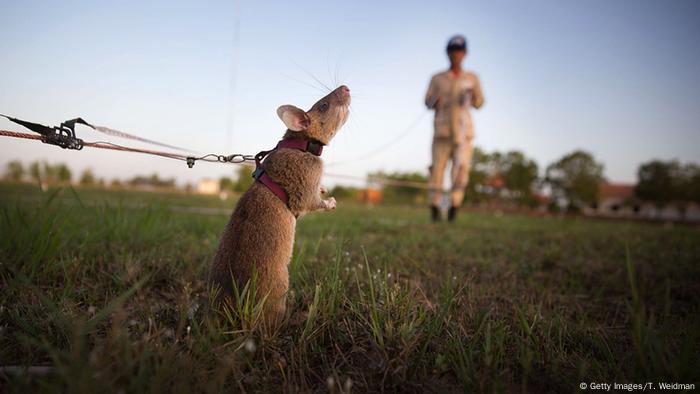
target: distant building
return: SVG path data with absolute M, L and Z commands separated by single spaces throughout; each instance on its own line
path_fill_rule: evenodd
M 599 199 L 596 208 L 598 212 L 609 213 L 616 213 L 624 211 L 634 211 L 634 185 L 619 183 L 609 183 L 605 182 L 600 184 L 599 189 Z
M 663 206 L 658 206 L 650 202 L 640 200 L 635 195 L 635 186 L 631 184 L 617 183 L 609 183 L 605 182 L 600 184 L 599 189 L 599 198 L 597 203 L 589 209 L 585 209 L 585 213 L 598 216 L 615 217 L 636 218 L 643 219 L 700 222 L 700 205 L 690 202 L 675 202 L 669 203 Z
M 218 180 L 210 179 L 204 179 L 199 181 L 196 188 L 196 192 L 200 194 L 220 194 L 220 184 Z
M 505 181 L 503 175 L 498 173 L 488 177 L 482 184 L 477 183 L 474 187 L 477 192 L 486 194 L 491 196 L 500 197 L 504 197 L 505 187 Z
M 547 195 L 540 193 L 534 193 L 533 197 L 536 203 L 535 208 L 538 211 L 542 212 L 546 212 L 552 200 Z
M 358 191 L 357 195 L 360 202 L 364 203 L 373 204 L 380 203 L 383 198 L 383 194 L 381 190 L 372 188 L 365 188 L 367 189 L 362 189 Z
M 686 209 L 684 214 L 685 218 L 687 221 L 696 222 L 700 222 L 700 204 L 695 203 L 691 203 Z
M 505 180 L 502 174 L 498 173 L 496 174 L 491 176 L 486 180 L 485 185 L 493 189 L 494 190 L 500 190 L 504 188 L 505 188 Z

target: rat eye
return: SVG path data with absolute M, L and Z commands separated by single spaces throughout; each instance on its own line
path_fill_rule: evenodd
M 329 106 L 330 105 L 326 102 L 320 104 L 319 109 L 320 112 L 324 112 L 328 110 Z

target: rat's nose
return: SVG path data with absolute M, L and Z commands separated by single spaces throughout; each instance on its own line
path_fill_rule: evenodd
M 351 96 L 350 95 L 350 90 L 346 85 L 342 85 L 337 88 L 337 89 L 333 91 L 333 93 L 336 98 L 341 104 L 348 105 L 350 101 Z

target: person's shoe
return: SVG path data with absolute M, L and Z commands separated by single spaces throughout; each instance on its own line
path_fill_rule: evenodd
M 433 205 L 433 206 L 430 207 L 431 212 L 431 216 L 432 222 L 437 222 L 441 221 L 441 218 L 440 211 L 438 207 Z
M 458 207 L 452 206 L 451 206 L 448 211 L 448 220 L 449 222 L 453 222 L 456 218 L 458 210 Z

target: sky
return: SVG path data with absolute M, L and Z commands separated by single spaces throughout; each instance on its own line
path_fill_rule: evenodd
M 316 79 L 330 87 L 347 84 L 353 94 L 350 119 L 323 153 L 327 173 L 360 176 L 375 170 L 428 172 L 433 116 L 422 104 L 430 76 L 448 68 L 444 45 L 452 34 L 465 34 L 470 46 L 464 68 L 479 74 L 486 100 L 481 110 L 473 112 L 476 145 L 487 151 L 520 150 L 537 162 L 542 174 L 547 165 L 575 149 L 584 149 L 605 165 L 605 177 L 614 182 L 635 182 L 638 164 L 654 159 L 700 162 L 700 49 L 700 1 L 510 1 L 474 2 L 353 1 L 183 2 L 172 1 L 62 2 L 0 0 L 0 113 L 49 125 L 80 116 L 90 122 L 203 153 L 250 154 L 272 148 L 285 130 L 275 108 L 287 103 L 307 109 L 327 92 Z M 233 175 L 236 166 L 202 163 L 189 170 L 184 163 L 164 158 L 86 148 L 81 151 L 67 151 L 37 142 L 0 137 L 0 167 L 11 160 L 65 162 L 78 174 L 87 167 L 108 180 L 155 173 L 182 183 Z M 146 147 L 131 141 L 102 135 L 80 126 L 77 135 L 87 141 L 107 140 L 125 145 Z M 373 156 L 356 160 L 404 133 L 404 138 Z M 22 127 L 0 118 L 0 129 L 26 132 Z M 329 185 L 354 182 L 327 177 L 324 182 Z

